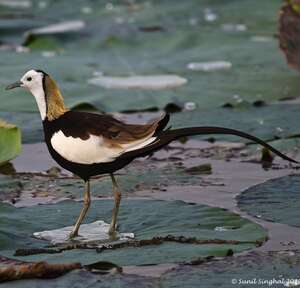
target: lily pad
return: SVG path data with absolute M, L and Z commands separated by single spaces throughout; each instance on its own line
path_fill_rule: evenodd
M 3 201 L 7 201 L 14 202 L 14 200 L 20 196 L 21 192 L 23 187 L 22 182 L 12 177 L 4 175 L 0 175 L 0 200 Z
M 2 65 L 8 68 L 0 72 L 2 87 L 14 80 L 18 80 L 24 71 L 33 67 L 41 67 L 57 80 L 70 107 L 84 101 L 107 111 L 117 111 L 149 108 L 154 107 L 162 108 L 178 98 L 183 102 L 193 102 L 202 109 L 219 107 L 229 102 L 235 94 L 250 102 L 261 100 L 267 102 L 274 101 L 282 97 L 298 95 L 299 87 L 298 74 L 289 69 L 279 51 L 276 39 L 268 42 L 251 42 L 251 36 L 258 35 L 272 37 L 276 29 L 277 13 L 282 2 L 278 0 L 264 2 L 257 0 L 249 1 L 212 2 L 207 0 L 172 3 L 168 1 L 161 3 L 156 2 L 151 5 L 141 4 L 139 9 L 132 14 L 128 6 L 122 2 L 106 6 L 102 1 L 93 1 L 85 5 L 80 1 L 76 0 L 71 8 L 66 1 L 47 1 L 47 13 L 36 5 L 31 9 L 36 18 L 30 20 L 35 28 L 57 23 L 62 20 L 78 19 L 87 22 L 82 42 L 75 37 L 67 41 L 62 41 L 61 48 L 65 51 L 58 57 L 53 57 L 50 62 L 37 52 L 27 53 L 25 58 L 22 53 L 8 52 L 1 52 Z M 136 91 L 105 89 L 87 84 L 88 79 L 93 78 L 93 72 L 100 71 L 113 77 L 124 76 L 174 74 L 187 78 L 189 83 L 178 88 L 161 91 Z M 36 106 L 24 92 L 18 92 L 8 99 L 6 93 L 0 94 L 1 110 L 12 111 L 36 111 Z M 232 63 L 233 68 L 226 71 L 217 71 L 213 73 L 198 73 L 186 69 L 187 63 L 210 62 L 223 59 Z M 207 7 L 219 16 L 214 22 L 203 22 L 197 11 L 206 11 Z M 219 28 L 228 23 L 232 25 L 243 25 L 249 29 L 236 33 L 225 31 Z M 5 39 L 12 41 L 19 37 L 22 39 L 22 23 L 17 23 L 17 29 L 6 34 Z M 161 33 L 146 33 L 139 31 L 137 27 L 150 27 L 152 23 L 165 28 Z M 91 13 L 78 16 L 79 11 L 86 10 L 87 5 Z M 80 67 L 80 69 L 70 69 L 70 67 Z M 117 41 L 107 41 L 113 38 Z
M 108 232 L 109 230 L 110 224 L 106 223 L 100 220 L 92 223 L 86 224 L 82 224 L 80 228 L 80 236 L 75 237 L 75 240 L 81 243 L 98 242 L 109 242 L 109 236 Z M 49 241 L 52 245 L 61 244 L 67 243 L 69 239 L 69 236 L 73 229 L 73 226 L 67 226 L 69 227 L 64 227 L 60 229 L 42 231 L 34 233 L 34 237 L 40 239 Z M 131 233 L 122 233 L 117 235 L 119 241 L 133 239 L 135 236 Z
M 1 0 L 0 2 L 0 6 L 5 6 L 9 8 L 16 8 L 27 9 L 31 7 L 32 6 L 32 2 L 28 0 L 21 0 L 17 1 L 15 0 L 9 1 L 5 0 Z
M 21 151 L 21 133 L 18 127 L 14 126 L 16 125 L 9 124 L 4 121 L 0 119 L 0 165 L 4 164 L 6 162 L 15 158 Z
M 244 130 L 269 140 L 293 135 L 299 121 L 299 105 L 279 106 L 274 105 L 258 108 L 251 105 L 256 101 L 273 102 L 284 97 L 297 97 L 300 88 L 297 73 L 288 68 L 278 48 L 277 41 L 273 36 L 277 26 L 277 13 L 282 3 L 278 0 L 264 2 L 259 0 L 247 1 L 212 2 L 206 0 L 171 3 L 170 1 L 139 4 L 139 8 L 133 13 L 126 3 L 111 3 L 107 6 L 101 1 L 93 1 L 83 5 L 82 1 L 75 0 L 74 5 L 70 6 L 67 1 L 47 1 L 46 9 L 35 3 L 30 10 L 34 17 L 23 16 L 14 11 L 8 10 L 18 19 L 5 19 L 0 21 L 1 38 L 4 42 L 21 44 L 23 40 L 23 31 L 59 24 L 62 18 L 69 22 L 78 19 L 79 23 L 86 23 L 83 35 L 80 31 L 81 42 L 72 32 L 72 37 L 55 38 L 54 43 L 41 36 L 34 45 L 40 49 L 56 49 L 58 45 L 63 51 L 50 60 L 40 51 L 34 51 L 24 54 L 11 51 L 0 51 L 2 65 L 7 68 L 0 72 L 0 88 L 13 81 L 18 80 L 25 71 L 37 67 L 46 71 L 57 81 L 65 98 L 66 104 L 71 107 L 83 102 L 91 105 L 102 111 L 138 111 L 151 108 L 162 109 L 171 103 L 193 103 L 193 112 L 177 113 L 173 122 L 172 127 L 198 125 L 221 125 Z M 121 76 L 127 79 L 139 75 L 179 75 L 189 81 L 185 85 L 172 89 L 166 89 L 162 91 L 133 89 L 108 89 L 87 83 L 89 79 L 95 78 L 95 71 L 100 71 L 114 79 Z M 0 94 L 1 108 L 0 116 L 5 111 L 18 111 L 19 120 L 14 122 L 24 129 L 24 139 L 25 143 L 42 141 L 41 124 L 29 119 L 37 119 L 37 108 L 33 98 L 21 89 Z M 222 58 L 232 64 L 232 69 L 216 71 L 212 73 L 199 73 L 186 68 L 189 63 L 211 63 Z M 227 103 L 235 104 L 237 98 L 248 105 L 241 105 L 236 109 L 224 109 L 218 108 Z M 158 33 L 143 33 L 138 27 L 163 27 Z M 270 41 L 253 41 L 253 37 L 266 37 Z M 205 21 L 205 16 L 213 14 L 214 21 Z M 235 27 L 243 31 L 230 31 L 221 28 Z M 203 11 L 204 20 L 194 11 Z M 284 133 L 277 133 L 277 127 L 284 129 Z M 81 69 L 69 69 L 77 66 Z
M 22 131 L 22 142 L 25 143 L 30 143 L 41 142 L 43 139 L 43 135 L 42 124 L 40 116 L 38 113 L 32 113 L 16 112 L 18 113 L 5 112 L 1 111 L 3 112 L 0 112 L 0 118 L 6 119 L 8 121 L 12 123 L 15 123 Z
M 157 90 L 171 88 L 175 88 L 183 85 L 187 83 L 187 79 L 184 78 L 177 75 L 149 75 L 145 76 L 138 76 L 122 77 L 118 77 L 100 76 L 96 78 L 90 79 L 88 82 L 95 85 L 101 86 L 108 89 L 140 89 Z
M 24 37 L 25 37 L 23 45 L 32 49 L 47 50 L 57 50 L 61 47 L 59 43 L 55 36 L 65 36 L 71 33 L 77 32 L 81 30 L 85 27 L 85 22 L 78 20 L 73 20 L 75 21 L 70 21 L 53 24 L 45 27 L 36 28 L 25 32 Z
M 287 224 L 293 226 L 300 227 L 299 213 L 300 205 L 300 175 L 291 175 L 268 181 L 245 190 L 238 198 L 238 204 L 241 209 L 252 215 L 269 221 Z
M 287 104 L 281 101 L 279 104 L 267 105 L 260 107 L 255 107 L 249 102 L 246 108 L 236 108 L 230 109 L 224 108 L 198 109 L 191 111 L 187 111 L 172 114 L 170 122 L 173 128 L 192 126 L 223 126 L 242 130 L 246 132 L 251 133 L 265 140 L 270 141 L 280 138 L 286 138 L 294 135 L 298 135 L 298 124 L 300 120 L 299 110 L 300 104 Z M 23 142 L 28 143 L 41 142 L 43 138 L 43 132 L 40 117 L 38 113 L 26 113 L 22 112 L 10 113 L 0 111 L 0 116 L 13 123 L 15 123 L 23 130 Z M 222 140 L 244 142 L 248 141 L 241 138 L 225 135 L 214 135 L 215 139 Z M 209 137 L 204 135 L 202 136 L 196 136 L 196 138 L 206 139 Z M 236 100 L 232 98 L 229 103 L 235 104 Z M 33 100 L 30 95 L 24 95 L 29 100 Z M 145 123 L 145 120 L 139 120 L 140 123 Z M 89 108 L 86 104 L 83 108 Z M 32 102 L 33 106 L 37 104 Z M 136 119 L 134 122 L 138 122 Z
M 268 105 L 257 108 L 252 105 L 245 109 L 241 108 L 232 109 L 228 108 L 220 108 L 179 113 L 173 114 L 171 118 L 171 123 L 172 127 L 197 126 L 219 126 L 235 128 L 250 133 L 263 139 L 269 141 L 280 138 L 285 138 L 290 136 L 299 134 L 298 128 L 298 124 L 300 120 L 298 105 L 294 105 L 281 103 L 279 104 Z M 223 139 L 242 142 L 248 142 L 248 140 L 234 136 L 222 135 L 214 135 L 215 139 Z M 200 138 L 209 138 L 205 135 Z M 235 103 L 235 99 L 231 100 Z M 290 111 L 287 114 L 286 111 Z
M 35 205 L 35 201 L 39 199 L 42 203 L 46 202 L 57 201 L 64 198 L 75 199 L 79 199 L 83 197 L 84 183 L 80 178 L 74 178 L 54 177 L 50 175 L 41 175 L 32 173 L 24 174 L 16 174 L 12 176 L 5 176 L 5 180 L 2 178 L 3 183 L 20 183 L 17 185 L 0 185 L 0 199 L 14 202 L 18 207 Z M 178 166 L 173 162 L 160 168 L 156 166 L 149 160 L 148 166 L 141 162 L 126 167 L 126 172 L 116 176 L 123 195 L 131 195 L 137 190 L 163 190 L 170 185 L 200 185 L 202 182 L 201 176 L 195 175 L 191 176 L 183 167 Z M 105 197 L 112 197 L 112 186 L 110 177 L 104 177 L 104 178 L 92 180 L 91 185 L 92 196 L 100 198 Z M 20 195 L 21 198 L 15 197 Z
M 68 21 L 54 24 L 44 27 L 34 29 L 27 32 L 25 36 L 32 35 L 49 35 L 65 33 L 76 32 L 81 30 L 85 27 L 85 23 L 83 21 L 77 20 L 73 20 L 75 21 Z
M 104 275 L 94 274 L 84 270 L 76 270 L 78 271 L 73 271 L 61 277 L 56 279 L 40 280 L 27 280 L 8 282 L 0 285 L 0 287 L 15 288 L 31 288 L 35 287 L 56 288 L 58 287 L 63 288 L 75 287 L 78 288 L 120 288 L 118 287 L 127 288 L 155 288 L 159 281 L 150 277 L 144 277 L 136 275 Z
M 154 200 L 124 200 L 121 205 L 118 232 L 129 231 L 135 234 L 136 239 L 149 239 L 156 236 L 165 236 L 169 235 L 191 237 L 199 239 L 218 239 L 247 241 L 236 245 L 228 244 L 206 244 L 202 245 L 165 242 L 160 245 L 153 245 L 142 247 L 131 247 L 112 250 L 106 250 L 99 253 L 92 249 L 83 249 L 70 250 L 57 254 L 43 254 L 18 258 L 28 261 L 46 260 L 52 262 L 79 262 L 86 264 L 98 261 L 109 261 L 122 266 L 127 265 L 139 265 L 177 262 L 190 260 L 197 257 L 213 255 L 218 256 L 225 256 L 229 251 L 238 252 L 256 247 L 255 241 L 265 241 L 267 232 L 260 226 L 233 213 L 223 209 L 210 207 L 203 205 L 188 204 L 180 201 L 171 202 Z M 65 201 L 58 204 L 36 206 L 28 208 L 15 208 L 6 204 L 1 204 L 1 220 L 0 243 L 3 256 L 12 257 L 16 249 L 23 248 L 36 248 L 45 246 L 46 242 L 32 238 L 34 232 L 59 228 L 65 226 L 72 225 L 80 210 L 82 203 L 71 201 Z M 101 219 L 109 223 L 113 202 L 108 200 L 99 200 L 92 203 L 86 222 L 91 222 Z M 215 228 L 221 226 L 232 227 L 221 231 Z
M 224 259 L 214 259 L 210 261 L 203 261 L 199 266 L 182 266 L 164 274 L 160 279 L 161 287 L 170 287 L 175 288 L 183 287 L 187 288 L 202 287 L 214 287 L 231 288 L 235 286 L 240 287 L 295 287 L 299 285 L 299 274 L 300 270 L 299 259 L 300 261 L 299 251 L 291 252 L 250 253 L 246 255 L 234 257 L 228 257 Z
M 299 274 L 300 270 L 299 261 L 300 260 L 299 251 L 289 251 L 285 252 L 271 252 L 267 253 L 251 252 L 246 255 L 242 255 L 234 257 L 228 257 L 221 259 L 199 259 L 191 264 L 181 265 L 168 271 L 158 278 L 153 278 L 127 274 L 119 275 L 96 275 L 82 270 L 74 271 L 57 279 L 51 280 L 29 280 L 5 283 L 5 287 L 22 288 L 40 287 L 41 286 L 48 288 L 61 287 L 69 287 L 75 283 L 78 288 L 98 287 L 103 288 L 125 287 L 132 288 L 153 288 L 157 287 L 172 288 L 179 288 L 184 287 L 188 288 L 201 287 L 214 287 L 231 288 L 234 286 L 240 286 L 245 287 L 249 286 L 258 287 L 293 287 L 299 285 Z
M 54 50 L 58 50 L 60 46 L 59 42 L 53 37 L 49 36 L 42 36 L 38 37 L 34 35 L 29 35 L 27 38 L 26 43 L 26 47 L 27 47 L 34 50 L 44 50 L 49 51 Z

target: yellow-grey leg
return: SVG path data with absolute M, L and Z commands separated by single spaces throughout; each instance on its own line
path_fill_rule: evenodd
M 119 207 L 121 200 L 121 193 L 119 189 L 119 187 L 115 178 L 113 174 L 110 174 L 113 186 L 113 190 L 114 200 L 115 201 L 113 210 L 112 214 L 112 218 L 109 230 L 109 235 L 114 235 L 116 231 L 116 225 L 119 208 Z
M 69 237 L 72 238 L 78 236 L 78 232 L 81 224 L 89 208 L 90 204 L 90 183 L 88 180 L 86 183 L 84 195 L 84 200 L 83 207 L 77 220 L 72 232 L 71 233 Z

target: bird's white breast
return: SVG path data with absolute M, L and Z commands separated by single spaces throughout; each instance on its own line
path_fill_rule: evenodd
M 81 164 L 105 163 L 114 161 L 117 157 L 126 152 L 132 151 L 143 147 L 153 142 L 157 138 L 153 137 L 146 139 L 142 139 L 133 143 L 120 146 L 114 146 L 107 144 L 102 136 L 91 135 L 87 140 L 83 140 L 79 138 L 75 138 L 71 136 L 67 137 L 62 131 L 57 131 L 59 132 L 54 133 L 51 139 L 51 143 L 54 150 L 64 158 L 69 161 Z

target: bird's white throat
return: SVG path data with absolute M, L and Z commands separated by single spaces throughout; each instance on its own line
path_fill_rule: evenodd
M 42 120 L 44 120 L 46 117 L 47 107 L 46 103 L 46 99 L 44 90 L 42 86 L 37 86 L 37 85 L 35 86 L 30 88 L 30 91 L 35 98 Z

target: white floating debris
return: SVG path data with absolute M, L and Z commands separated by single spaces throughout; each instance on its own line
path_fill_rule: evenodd
M 194 17 L 189 19 L 189 23 L 191 26 L 195 26 L 198 25 L 199 21 L 199 19 Z
M 110 225 L 101 220 L 88 224 L 83 224 L 80 226 L 79 235 L 81 235 L 77 237 L 73 239 L 82 243 L 93 242 L 105 243 L 110 241 L 108 233 Z M 49 241 L 53 245 L 61 244 L 69 241 L 69 236 L 74 226 L 67 226 L 69 227 L 64 227 L 60 229 L 51 230 L 32 233 L 35 238 Z M 118 233 L 117 237 L 119 241 L 120 240 L 128 240 L 134 238 L 134 233 Z
M 192 102 L 186 102 L 184 105 L 184 109 L 188 111 L 192 111 L 196 109 L 196 103 Z
M 91 14 L 92 12 L 92 8 L 88 6 L 85 6 L 81 8 L 81 12 L 84 14 Z
M 280 127 L 276 127 L 276 131 L 282 133 L 284 130 Z
M 112 3 L 108 3 L 105 5 L 105 9 L 110 11 L 113 10 L 114 7 Z
M 193 62 L 188 64 L 187 67 L 189 69 L 195 71 L 202 71 L 206 72 L 222 70 L 227 70 L 231 68 L 232 67 L 232 63 L 227 61 L 216 61 L 212 62 Z
M 205 21 L 209 22 L 213 22 L 217 20 L 218 17 L 217 14 L 216 14 L 210 9 L 205 9 L 204 12 L 204 17 Z
M 260 125 L 264 125 L 264 120 L 263 119 L 259 119 L 257 120 Z
M 16 48 L 16 52 L 19 53 L 27 53 L 31 50 L 29 48 L 22 46 L 17 46 Z
M 117 17 L 114 19 L 115 23 L 121 25 L 119 24 L 124 24 L 125 21 L 123 17 Z
M 41 9 L 43 9 L 47 8 L 48 4 L 46 1 L 39 1 L 38 3 L 38 7 Z
M 14 51 L 18 53 L 25 53 L 30 51 L 29 48 L 22 46 L 17 46 L 10 44 L 3 44 L 1 45 L 0 46 L 0 51 Z
M 27 9 L 31 7 L 32 6 L 32 2 L 28 0 L 0 0 L 0 6 L 5 6 L 11 8 L 20 8 Z
M 232 96 L 233 99 L 237 101 L 240 101 L 242 99 L 240 95 L 235 94 L 235 95 Z
M 134 24 L 136 21 L 137 20 L 133 17 L 130 17 L 128 20 L 129 25 L 130 24 Z
M 58 34 L 72 32 L 76 32 L 82 30 L 86 25 L 84 21 L 80 20 L 74 20 L 72 21 L 67 21 L 39 28 L 30 30 L 25 33 L 25 36 L 32 35 L 39 35 Z
M 94 71 L 93 74 L 93 76 L 98 77 L 98 76 L 102 76 L 105 74 L 101 71 Z
M 251 41 L 256 42 L 261 42 L 263 43 L 270 42 L 274 39 L 273 38 L 266 36 L 252 36 L 251 39 Z
M 139 76 L 119 77 L 101 76 L 88 80 L 88 83 L 100 86 L 109 89 L 146 89 L 157 90 L 169 88 L 173 88 L 181 86 L 187 83 L 187 79 L 184 78 L 177 75 L 149 75 L 147 76 Z
M 56 53 L 53 51 L 43 51 L 42 54 L 42 56 L 46 58 L 50 58 L 56 56 Z
M 214 230 L 220 232 L 228 231 L 229 230 L 225 227 L 219 226 L 217 228 L 216 226 Z
M 243 24 L 236 24 L 226 23 L 228 24 L 223 24 L 222 26 L 222 30 L 226 31 L 227 32 L 242 32 L 247 31 L 247 26 Z

